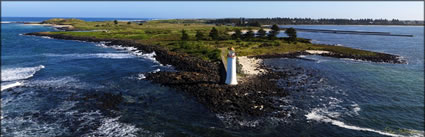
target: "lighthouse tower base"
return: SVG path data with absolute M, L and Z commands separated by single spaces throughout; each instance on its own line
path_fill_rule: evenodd
M 236 57 L 228 57 L 227 60 L 227 68 L 226 79 L 225 83 L 229 85 L 236 85 L 238 84 L 236 76 Z

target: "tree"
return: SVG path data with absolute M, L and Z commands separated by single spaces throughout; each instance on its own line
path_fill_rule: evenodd
M 114 20 L 114 24 L 117 25 L 118 23 L 118 21 L 116 20 Z
M 254 38 L 254 34 L 255 35 L 253 31 L 250 29 L 249 31 L 244 34 L 244 38 L 248 40 Z
M 252 26 L 261 27 L 261 25 L 257 20 L 256 22 L 252 24 Z
M 128 25 L 132 24 L 130 23 L 132 22 L 127 22 Z
M 184 41 L 189 40 L 189 36 L 183 28 L 182 33 L 181 41 L 182 40 Z
M 213 40 L 218 40 L 219 36 L 218 31 L 215 27 L 213 27 L 210 32 L 209 35 Z
M 232 39 L 237 39 L 242 37 L 242 33 L 240 29 L 236 29 L 234 34 L 232 34 Z
M 278 27 L 275 23 L 271 28 L 271 30 L 268 35 L 269 39 L 275 39 L 278 34 L 280 30 L 279 25 Z
M 295 33 L 297 33 L 295 29 L 291 27 L 291 28 L 286 29 L 285 33 L 289 36 L 289 41 L 292 42 L 296 42 L 297 36 L 297 34 Z
M 281 30 L 280 29 L 278 25 L 274 24 L 271 28 L 272 30 L 277 32 Z
M 199 30 L 197 30 L 196 33 L 195 38 L 196 36 L 196 40 L 199 40 L 197 41 L 202 40 L 204 39 L 204 34 Z
M 276 32 L 272 30 L 270 31 L 269 32 L 267 36 L 270 40 L 275 39 L 277 35 L 277 32 Z
M 257 36 L 261 38 L 262 38 L 266 36 L 266 32 L 262 27 L 259 31 L 258 29 Z

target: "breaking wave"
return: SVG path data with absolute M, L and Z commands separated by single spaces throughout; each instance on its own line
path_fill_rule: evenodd
M 142 72 L 140 75 L 139 73 L 137 79 L 140 80 L 147 78 L 146 77 Z
M 290 106 L 296 109 L 291 109 L 291 111 L 305 118 L 300 120 L 307 120 L 307 122 L 315 121 L 320 122 L 328 123 L 342 128 L 359 131 L 364 131 L 377 133 L 382 135 L 399 137 L 404 135 L 379 130 L 370 128 L 360 127 L 353 125 L 347 124 L 340 120 L 341 117 L 357 117 L 362 108 L 357 103 L 350 99 L 346 91 L 336 86 L 329 84 L 326 77 L 322 77 L 314 72 L 313 70 L 298 69 L 293 67 L 292 71 L 288 71 L 289 78 L 283 79 L 279 82 L 283 88 L 292 91 L 290 96 L 283 99 L 288 100 Z M 411 130 L 408 131 L 416 132 L 407 136 L 416 136 L 422 133 Z M 291 68 L 291 66 L 286 66 L 286 69 Z
M 46 67 L 42 65 L 38 65 L 40 66 L 32 67 L 25 67 L 17 68 L 3 69 L 1 73 L 1 81 L 9 81 L 20 80 L 27 79 L 33 76 L 36 72 L 41 70 L 42 69 Z
M 16 94 L 5 100 L 2 97 L 2 106 L 10 108 L 19 105 L 23 105 L 18 108 L 25 108 L 18 111 L 14 109 L 12 110 L 3 110 L 1 117 L 2 133 L 7 133 L 3 136 L 131 136 L 164 136 L 164 132 L 154 132 L 143 129 L 131 124 L 119 121 L 120 116 L 116 117 L 115 116 L 111 117 L 104 114 L 99 110 L 86 110 L 83 106 L 88 105 L 77 100 L 69 100 L 67 99 L 57 105 L 53 108 L 46 110 L 41 109 L 42 105 L 25 104 L 29 100 L 34 100 L 44 93 L 36 92 L 27 92 L 20 94 Z M 80 97 L 80 95 L 75 94 L 75 97 Z M 44 98 L 38 101 L 46 101 Z M 13 115 L 17 112 L 21 112 L 16 115 Z
M 81 59 L 98 58 L 117 59 L 122 59 L 133 58 L 135 57 L 129 54 L 123 53 L 91 53 L 89 54 L 44 54 L 45 56 L 52 57 L 61 57 L 72 58 Z
M 46 36 L 41 36 L 41 38 L 50 39 L 54 39 L 52 37 Z
M 134 47 L 130 47 L 118 45 L 113 45 L 109 46 L 105 44 L 109 42 L 101 42 L 95 45 L 98 46 L 106 48 L 113 48 L 119 50 L 124 50 L 128 52 L 133 55 L 147 59 L 153 61 L 155 63 L 160 64 L 158 65 L 163 66 L 162 64 L 158 62 L 155 58 L 156 54 L 155 52 L 149 53 L 144 53 L 136 48 Z
M 44 79 L 29 81 L 26 84 L 27 87 L 31 87 L 52 88 L 56 88 L 75 89 L 89 89 L 104 88 L 103 86 L 99 85 L 87 84 L 89 83 L 82 82 L 79 80 L 73 77 L 71 77 L 67 76 L 69 77 L 52 78 Z
M 11 82 L 9 83 L 3 83 L 5 84 L 2 83 L 1 87 L 1 91 L 11 88 L 19 86 L 22 86 L 24 84 L 21 82 Z
M 387 132 L 374 129 L 361 127 L 350 125 L 338 120 L 332 119 L 332 115 L 336 113 L 332 112 L 328 112 L 327 110 L 317 109 L 313 109 L 311 112 L 304 116 L 308 119 L 306 120 L 316 120 L 314 121 L 329 123 L 336 126 L 343 128 L 360 131 L 364 131 L 373 132 L 383 135 L 397 137 L 403 137 L 406 135 L 401 135 Z M 423 135 L 423 131 L 422 134 L 420 131 L 412 130 L 408 130 L 414 134 L 412 134 L 407 136 L 421 136 Z M 330 116 L 325 116 L 325 115 L 329 115 Z

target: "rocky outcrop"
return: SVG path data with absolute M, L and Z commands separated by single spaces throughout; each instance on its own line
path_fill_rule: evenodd
M 408 62 L 400 57 L 400 56 L 383 53 L 379 53 L 375 52 L 376 55 L 372 56 L 359 56 L 353 55 L 339 54 L 331 52 L 327 53 L 324 53 L 319 55 L 324 56 L 338 58 L 345 58 L 357 60 L 367 61 L 376 62 L 380 62 L 398 64 L 405 64 Z M 304 52 L 296 52 L 284 54 L 261 55 L 257 56 L 253 56 L 253 57 L 265 59 L 266 58 L 294 58 L 305 59 L 303 58 L 299 58 L 300 55 L 313 55 L 313 54 L 306 52 L 302 51 Z
M 280 72 L 267 71 L 270 73 L 267 73 L 248 78 L 243 82 L 236 86 L 224 85 L 225 71 L 223 65 L 217 62 L 210 62 L 182 53 L 173 52 L 159 46 L 142 45 L 130 40 L 103 39 L 99 39 L 92 37 L 77 37 L 57 34 L 43 33 L 29 33 L 25 35 L 46 36 L 58 39 L 73 40 L 77 40 L 89 42 L 97 42 L 108 41 L 105 45 L 118 45 L 134 47 L 147 53 L 154 52 L 156 53 L 155 59 L 164 64 L 170 64 L 180 72 L 159 72 L 146 74 L 146 79 L 162 85 L 172 87 L 184 92 L 184 94 L 194 97 L 201 103 L 208 107 L 212 111 L 218 113 L 225 113 L 230 112 L 235 114 L 244 115 L 260 116 L 263 115 L 285 115 L 282 113 L 270 113 L 278 110 L 279 108 L 275 106 L 276 102 L 275 97 L 282 97 L 287 95 L 287 93 L 277 86 L 276 82 L 279 77 L 285 75 Z M 265 66 L 263 69 L 267 69 Z
M 143 45 L 131 40 L 101 39 L 90 37 L 79 37 L 56 34 L 44 33 L 40 33 L 29 33 L 25 35 L 46 36 L 58 39 L 75 40 L 90 42 L 97 42 L 108 41 L 107 45 L 117 45 L 135 47 L 139 50 L 148 53 L 153 52 L 157 53 L 155 57 L 160 63 L 172 65 L 179 72 L 159 72 L 146 74 L 146 79 L 159 84 L 175 88 L 187 95 L 195 98 L 201 103 L 208 107 L 212 111 L 218 113 L 231 113 L 241 115 L 261 116 L 263 115 L 284 116 L 286 112 L 281 110 L 276 104 L 286 104 L 275 99 L 289 95 L 289 94 L 277 85 L 277 80 L 288 76 L 287 72 L 273 71 L 266 67 L 262 66 L 260 67 L 268 72 L 257 75 L 248 77 L 242 82 L 236 86 L 224 85 L 225 74 L 225 70 L 222 64 L 217 62 L 210 62 L 182 53 L 173 52 L 161 46 L 149 45 Z M 381 53 L 377 56 L 369 57 L 361 57 L 327 53 L 320 55 L 342 58 L 350 58 L 378 62 L 402 63 L 397 56 Z M 254 56 L 258 58 L 274 58 L 279 57 L 296 58 L 300 55 L 306 55 L 311 53 L 303 52 L 294 52 L 296 53 L 270 55 Z M 105 104 L 106 107 L 114 107 L 113 105 Z

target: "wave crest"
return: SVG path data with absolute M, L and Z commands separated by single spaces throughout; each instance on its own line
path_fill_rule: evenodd
M 14 82 L 10 83 L 7 83 L 3 85 L 2 83 L 1 87 L 1 91 L 11 88 L 23 85 L 23 83 L 21 82 Z
M 27 79 L 33 76 L 36 72 L 41 70 L 42 69 L 46 67 L 42 65 L 38 65 L 40 66 L 32 67 L 28 67 L 14 68 L 6 69 L 2 70 L 1 75 L 1 81 L 9 81 L 20 80 Z
M 323 110 L 316 109 L 312 109 L 314 110 L 306 115 L 307 120 L 314 120 L 320 122 L 330 123 L 333 125 L 343 128 L 360 131 L 364 131 L 373 132 L 383 135 L 397 137 L 401 137 L 404 135 L 400 135 L 386 132 L 369 128 L 360 127 L 351 125 L 349 125 L 341 121 L 335 120 L 327 116 L 322 115 L 321 112 Z
M 44 54 L 45 56 L 54 57 L 61 57 L 72 58 L 76 58 L 80 59 L 80 58 L 84 59 L 93 58 L 99 58 L 116 59 L 123 59 L 132 58 L 136 57 L 129 54 L 123 53 L 92 53 L 90 54 Z

